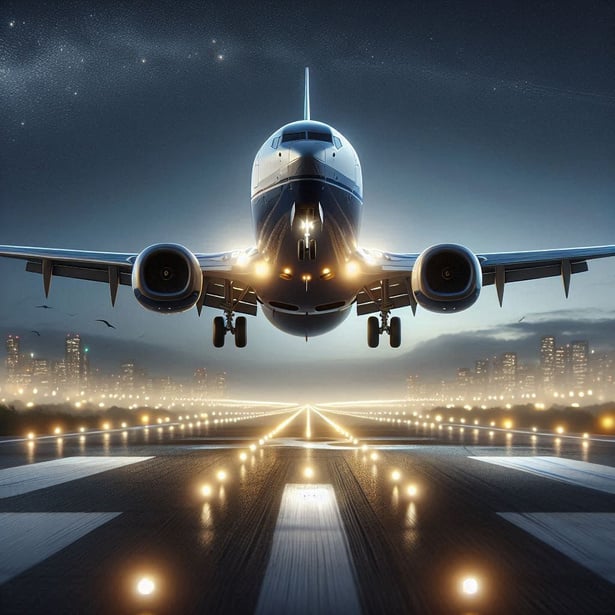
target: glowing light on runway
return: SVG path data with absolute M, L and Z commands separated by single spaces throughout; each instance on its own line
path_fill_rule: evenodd
M 377 461 L 379 457 L 377 453 L 376 452 L 372 452 L 370 456 L 370 459 L 375 462 L 376 461 Z
M 61 434 L 62 432 L 61 428 L 60 427 L 56 427 L 54 430 L 54 434 L 57 435 Z
M 407 488 L 407 493 L 409 497 L 414 497 L 418 494 L 418 490 L 416 486 L 417 485 L 409 485 Z
M 305 478 L 309 479 L 313 478 L 314 474 L 314 472 L 313 468 L 308 466 L 308 467 L 305 468 L 303 473 Z
M 142 596 L 149 596 L 153 594 L 156 588 L 155 582 L 149 577 L 143 577 L 137 582 L 136 589 L 137 593 Z
M 239 456 L 241 462 L 245 462 L 247 459 L 247 454 L 245 452 L 241 452 Z
M 391 479 L 396 482 L 400 480 L 401 476 L 401 474 L 398 470 L 394 470 L 391 474 Z
M 222 470 L 219 470 L 216 475 L 217 480 L 221 482 L 223 482 L 227 479 L 227 475 L 226 471 Z
M 33 440 L 35 436 L 33 432 L 29 432 L 27 435 L 27 439 L 29 440 Z
M 479 590 L 479 585 L 478 580 L 474 577 L 468 577 L 462 580 L 461 586 L 461 590 L 463 594 L 468 595 L 476 595 Z
M 201 492 L 204 497 L 210 497 L 212 493 L 212 487 L 208 484 L 202 485 Z

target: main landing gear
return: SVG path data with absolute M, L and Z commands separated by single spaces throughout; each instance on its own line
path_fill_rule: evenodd
M 226 312 L 224 317 L 220 316 L 215 317 L 213 321 L 213 347 L 220 348 L 224 346 L 225 336 L 227 332 L 233 335 L 235 339 L 235 345 L 240 348 L 246 347 L 247 341 L 247 321 L 245 317 L 241 316 L 237 317 L 233 323 L 233 312 Z
M 390 317 L 389 310 L 380 312 L 380 318 L 374 316 L 368 317 L 367 328 L 367 335 L 368 347 L 373 348 L 378 347 L 381 334 L 386 333 L 389 335 L 390 346 L 397 349 L 401 344 L 401 321 L 399 317 Z

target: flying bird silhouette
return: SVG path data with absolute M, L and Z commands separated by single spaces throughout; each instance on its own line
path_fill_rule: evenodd
M 34 330 L 30 331 L 40 337 L 41 335 L 39 331 Z
M 518 323 L 521 323 L 525 318 L 525 316 L 522 316 L 518 321 Z
M 55 309 L 51 306 L 46 305 L 48 304 L 44 304 L 40 305 L 37 305 L 36 308 L 49 309 Z
M 104 319 L 96 319 L 97 322 L 101 322 L 105 324 L 107 327 L 116 329 L 116 327 Z

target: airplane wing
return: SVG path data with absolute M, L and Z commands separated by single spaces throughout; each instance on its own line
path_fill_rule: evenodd
M 502 305 L 505 283 L 561 276 L 566 296 L 568 296 L 571 275 L 587 271 L 589 260 L 615 256 L 615 245 L 513 252 L 476 253 L 482 272 L 482 285 L 486 286 L 495 284 L 500 305 Z M 416 311 L 416 302 L 412 293 L 411 278 L 415 264 L 419 257 L 420 253 L 394 253 L 375 250 L 367 250 L 359 249 L 355 255 L 360 262 L 366 284 L 357 297 L 357 313 L 361 315 L 380 311 L 383 301 L 387 301 L 391 309 L 408 306 Z
M 66 277 L 101 282 L 109 284 L 112 305 L 115 304 L 118 286 L 123 285 L 131 286 L 133 265 L 139 253 L 103 252 L 19 246 L 0 245 L 0 257 L 12 258 L 26 261 L 26 271 L 42 274 L 45 295 L 48 296 L 52 277 Z M 197 303 L 199 314 L 203 305 L 223 309 L 222 304 L 227 301 L 226 297 L 230 295 L 235 306 L 233 311 L 255 315 L 257 310 L 257 302 L 255 293 L 242 279 L 241 273 L 234 271 L 234 267 L 242 256 L 253 257 L 256 251 L 251 250 L 195 254 L 204 276 L 203 292 Z

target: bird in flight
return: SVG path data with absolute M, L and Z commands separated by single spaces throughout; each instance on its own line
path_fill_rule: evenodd
M 39 331 L 33 330 L 31 332 L 40 337 L 41 335 Z
M 44 304 L 40 305 L 37 305 L 36 308 L 49 309 L 55 309 L 51 306 L 46 305 L 48 304 Z
M 97 322 L 101 322 L 105 324 L 107 327 L 116 329 L 116 327 L 105 319 L 96 319 Z

